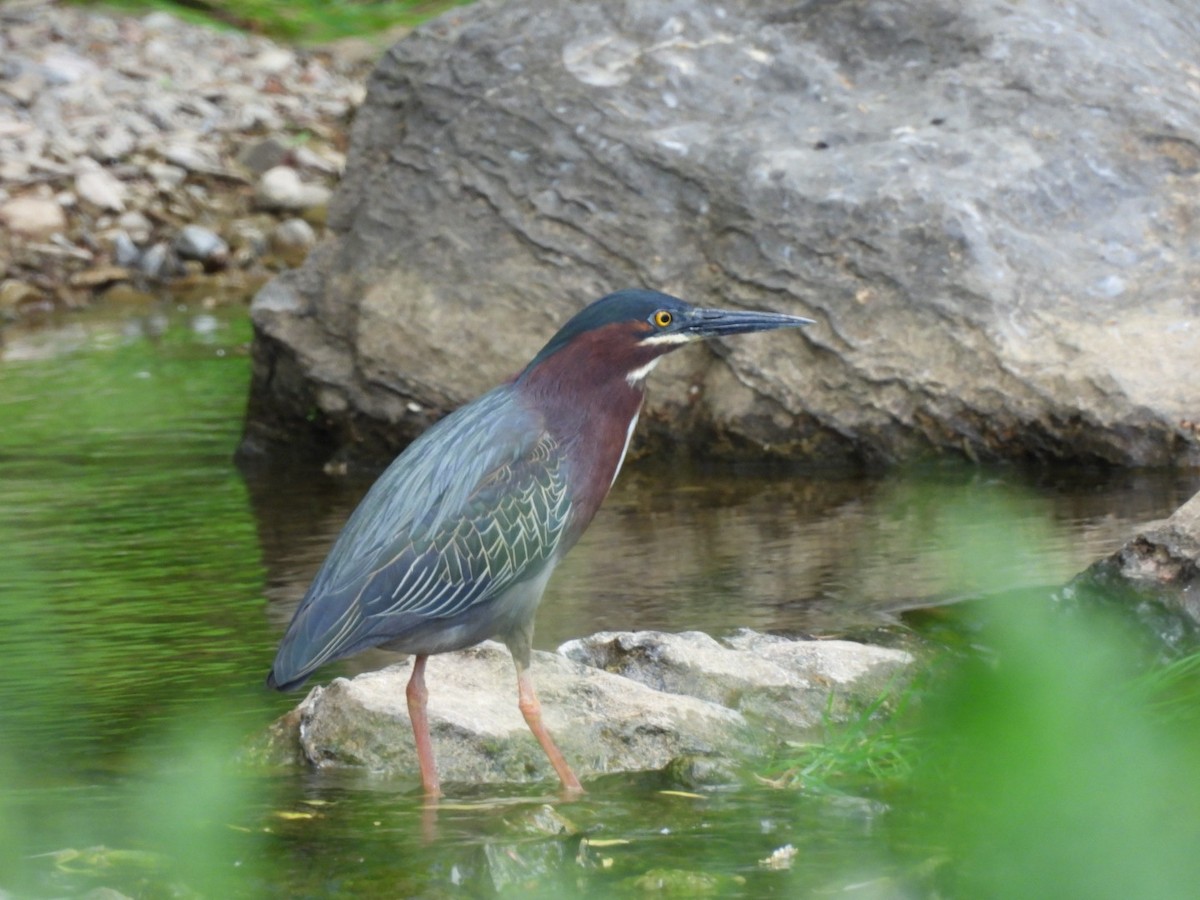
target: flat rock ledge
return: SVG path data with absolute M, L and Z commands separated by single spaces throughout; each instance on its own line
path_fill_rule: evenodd
M 711 764 L 756 757 L 820 724 L 827 709 L 836 717 L 869 704 L 906 672 L 914 658 L 905 651 L 845 641 L 792 640 L 744 631 L 723 642 L 698 632 L 675 634 L 648 632 L 601 633 L 566 643 L 555 653 L 535 651 L 532 668 L 547 725 L 582 780 L 611 773 L 653 771 L 683 764 L 695 781 L 727 777 L 728 766 Z M 431 657 L 427 669 L 431 729 L 440 772 L 445 782 L 512 783 L 553 780 L 553 772 L 524 723 L 517 706 L 514 669 L 509 653 L 501 644 L 489 641 L 468 650 Z M 417 763 L 405 697 L 412 660 L 313 689 L 298 707 L 272 724 L 253 754 L 269 763 L 364 770 L 385 775 L 416 776 Z

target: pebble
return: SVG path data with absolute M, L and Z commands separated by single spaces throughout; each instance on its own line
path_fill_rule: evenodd
M 302 263 L 317 240 L 316 232 L 308 222 L 299 218 L 290 218 L 280 223 L 272 232 L 270 238 L 271 249 L 287 266 L 296 267 Z
M 113 238 L 114 249 L 113 256 L 118 265 L 129 268 L 136 266 L 140 260 L 141 252 L 131 235 L 125 231 L 118 231 Z
M 16 234 L 34 237 L 42 237 L 50 233 L 63 230 L 66 226 L 66 216 L 60 204 L 54 200 L 29 196 L 12 199 L 0 206 L 0 220 L 8 229 Z
M 164 192 L 169 192 L 179 187 L 187 177 L 187 169 L 167 163 L 151 162 L 146 165 L 145 170 L 158 190 Z
M 84 156 L 76 162 L 75 191 L 81 199 L 103 210 L 121 212 L 125 210 L 126 189 L 122 182 L 92 159 Z
M 282 73 L 295 64 L 296 60 L 295 55 L 290 51 L 280 47 L 266 47 L 252 61 L 252 65 L 260 71 L 268 74 L 275 75 Z
M 261 176 L 256 189 L 256 200 L 260 207 L 267 209 L 298 211 L 314 208 L 328 203 L 332 191 L 321 185 L 304 183 L 296 170 L 288 166 L 277 166 L 268 170 Z
M 299 146 L 293 153 L 296 165 L 322 172 L 339 175 L 344 170 L 345 155 L 332 150 L 326 150 L 325 154 L 320 154 L 306 146 Z
M 22 306 L 41 300 L 42 296 L 40 291 L 30 284 L 14 279 L 6 279 L 0 283 L 0 313 L 7 315 L 15 314 Z
M 187 260 L 195 260 L 204 263 L 206 268 L 223 266 L 229 260 L 229 246 L 223 239 L 210 229 L 195 224 L 185 226 L 176 236 L 173 242 L 173 249 L 180 258 Z
M 117 227 L 126 233 L 126 238 L 132 242 L 145 243 L 150 239 L 154 225 L 141 211 L 133 210 L 124 213 L 116 220 Z
M 166 242 L 159 242 L 141 254 L 136 264 L 138 269 L 150 279 L 160 281 L 182 272 L 182 267 L 169 246 Z
M 245 168 L 256 175 L 260 175 L 273 168 L 283 164 L 288 155 L 288 147 L 284 142 L 274 137 L 268 137 L 248 145 L 237 155 L 238 162 Z

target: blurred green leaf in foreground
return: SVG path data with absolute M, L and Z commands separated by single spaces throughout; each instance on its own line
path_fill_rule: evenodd
M 1200 716 L 1179 714 L 1200 703 L 1195 657 L 1184 659 L 1165 670 L 1153 668 L 1126 627 L 1099 610 L 1061 608 L 1043 592 L 1004 593 L 1009 585 L 1029 582 L 1021 567 L 1038 535 L 1015 533 L 1006 510 L 1018 500 L 999 491 L 973 489 L 958 497 L 941 499 L 934 520 L 957 573 L 972 592 L 997 598 L 982 601 L 976 653 L 966 653 L 943 674 L 925 699 L 918 728 L 922 752 L 915 771 L 910 802 L 897 809 L 896 834 L 924 843 L 927 855 L 949 861 L 937 869 L 938 892 L 950 897 L 1165 898 L 1195 897 L 1200 871 Z

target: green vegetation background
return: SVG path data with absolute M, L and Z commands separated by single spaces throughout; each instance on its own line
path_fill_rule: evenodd
M 80 0 L 85 3 L 138 12 L 160 9 L 192 22 L 202 22 L 261 34 L 280 40 L 307 44 L 324 42 L 346 37 L 366 35 L 401 27 L 410 27 L 453 6 L 460 5 L 470 0 L 290 0 L 135 0 Z

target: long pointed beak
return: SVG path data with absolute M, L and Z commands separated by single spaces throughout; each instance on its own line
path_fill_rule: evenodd
M 694 337 L 705 338 L 764 331 L 815 324 L 814 320 L 808 318 L 775 313 L 756 311 L 739 311 L 715 309 L 695 308 L 689 312 L 679 331 Z

